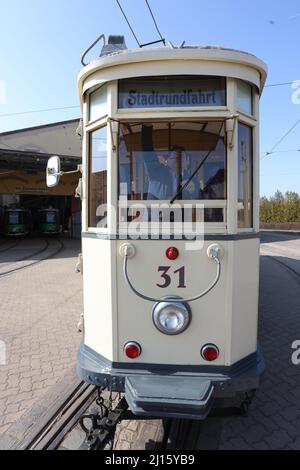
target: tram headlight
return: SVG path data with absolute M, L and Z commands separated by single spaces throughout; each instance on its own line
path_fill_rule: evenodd
M 170 335 L 176 335 L 181 333 L 186 330 L 190 323 L 191 319 L 191 310 L 188 304 L 181 302 L 180 303 L 180 299 L 176 302 L 169 303 L 167 298 L 162 302 L 156 303 L 153 308 L 152 312 L 152 316 L 154 324 L 159 331 L 165 334 Z

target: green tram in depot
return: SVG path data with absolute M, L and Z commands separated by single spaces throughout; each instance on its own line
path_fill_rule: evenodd
M 49 208 L 47 209 L 43 209 L 39 210 L 39 233 L 45 235 L 55 235 L 59 234 L 61 230 L 60 221 L 60 211 L 57 209 L 53 208 Z
M 28 235 L 30 231 L 30 213 L 27 209 L 17 208 L 13 208 L 9 209 L 6 209 L 4 213 L 4 221 L 3 228 L 4 226 L 3 235 L 6 237 L 23 237 Z

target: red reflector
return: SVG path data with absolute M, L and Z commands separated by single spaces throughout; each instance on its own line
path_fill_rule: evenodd
M 218 358 L 219 354 L 219 350 L 216 345 L 211 344 L 207 344 L 209 345 L 206 345 L 202 348 L 201 353 L 202 356 L 205 360 L 210 362 L 215 360 Z
M 179 250 L 175 247 L 169 247 L 166 251 L 166 255 L 169 260 L 176 260 L 178 258 L 179 254 Z
M 141 347 L 138 343 L 134 342 L 130 342 L 124 345 L 124 351 L 127 357 L 131 359 L 134 359 L 140 356 L 141 352 Z

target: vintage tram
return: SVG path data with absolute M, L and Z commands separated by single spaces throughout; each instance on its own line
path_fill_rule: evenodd
M 79 76 L 79 91 L 83 114 L 83 150 L 81 192 L 82 202 L 82 244 L 84 299 L 84 337 L 78 353 L 78 373 L 84 381 L 115 391 L 123 392 L 133 415 L 204 419 L 210 411 L 216 397 L 231 397 L 257 388 L 264 368 L 264 361 L 257 342 L 259 266 L 259 100 L 266 79 L 267 69 L 264 63 L 251 54 L 220 47 L 197 46 L 127 49 L 122 37 L 110 37 L 99 58 L 83 68 Z M 53 157 L 47 168 L 49 184 L 56 184 L 60 174 L 57 158 Z
M 45 209 L 41 209 L 38 211 L 39 221 L 39 233 L 45 235 L 57 235 L 61 232 L 60 217 L 60 213 L 59 209 L 52 208 L 49 208 Z
M 3 228 L 5 237 L 18 237 L 27 236 L 30 231 L 30 213 L 27 209 L 19 208 L 7 208 L 4 212 L 4 221 Z

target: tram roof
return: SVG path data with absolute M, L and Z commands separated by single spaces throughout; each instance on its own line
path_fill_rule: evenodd
M 267 76 L 267 65 L 253 54 L 240 50 L 228 48 L 222 46 L 206 45 L 185 45 L 181 47 L 170 46 L 143 49 L 139 48 L 129 49 L 120 49 L 101 56 L 84 67 L 80 72 L 78 77 L 78 81 L 80 96 L 85 91 L 84 86 L 84 82 L 89 76 L 98 71 L 128 64 L 135 64 L 158 61 L 173 61 L 177 60 L 194 61 L 203 61 L 224 63 L 228 64 L 245 66 L 256 70 L 260 76 L 260 92 L 262 92 Z M 227 72 L 224 76 L 231 76 Z M 185 74 L 190 75 L 187 69 Z

